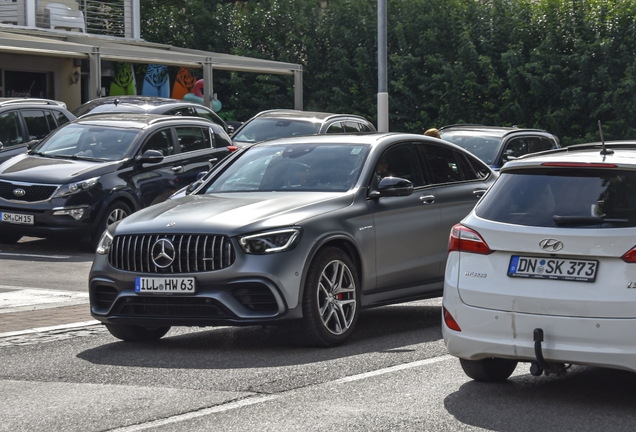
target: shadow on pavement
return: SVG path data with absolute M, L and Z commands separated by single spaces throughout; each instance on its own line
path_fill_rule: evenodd
M 534 377 L 529 374 L 516 376 L 503 383 L 484 383 L 471 381 L 461 386 L 459 390 L 447 396 L 444 401 L 445 409 L 458 420 L 464 424 L 493 431 L 518 432 L 557 431 L 607 431 L 632 430 L 636 420 L 636 395 L 633 390 L 636 386 L 636 374 L 627 371 L 577 366 L 573 366 L 564 377 L 549 376 Z M 528 369 L 529 365 L 524 363 L 517 366 Z
M 421 359 L 421 354 L 412 349 L 404 348 L 412 345 L 441 340 L 440 307 L 410 303 L 363 311 L 351 339 L 342 346 L 333 348 L 310 348 L 297 346 L 292 332 L 286 327 L 221 327 L 203 331 L 171 336 L 175 330 L 156 343 L 145 343 L 114 342 L 81 352 L 77 357 L 95 364 L 155 368 L 193 369 L 233 369 L 277 367 L 312 363 L 370 353 L 383 353 L 400 356 L 400 363 Z

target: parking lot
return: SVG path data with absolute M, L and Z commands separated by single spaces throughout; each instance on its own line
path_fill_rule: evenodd
M 71 245 L 25 238 L 15 246 L 1 248 L 0 272 L 4 275 L 0 294 L 29 290 L 42 293 L 39 302 L 21 306 L 3 307 L 0 319 L 21 315 L 23 330 L 0 336 L 0 360 L 3 366 L 0 388 L 7 397 L 0 411 L 3 420 L 0 430 L 13 431 L 67 430 L 72 431 L 114 430 L 119 431 L 158 430 L 178 431 L 211 429 L 234 430 L 322 430 L 333 428 L 352 430 L 467 430 L 529 431 L 632 430 L 635 423 L 633 387 L 636 379 L 631 372 L 574 366 L 565 377 L 531 377 L 527 365 L 520 365 L 506 384 L 485 384 L 468 380 L 456 359 L 447 354 L 440 331 L 440 298 L 368 310 L 361 315 L 358 330 L 345 346 L 327 349 L 302 348 L 296 345 L 285 330 L 274 327 L 175 328 L 157 344 L 131 344 L 115 340 L 102 326 L 86 323 L 79 324 L 37 323 L 28 316 L 50 310 L 56 316 L 69 318 L 68 308 L 88 309 L 85 286 L 91 255 Z

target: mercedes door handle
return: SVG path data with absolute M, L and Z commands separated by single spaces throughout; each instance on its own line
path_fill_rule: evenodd
M 433 204 L 435 200 L 435 196 L 433 195 L 421 195 L 419 198 L 422 203 L 425 204 Z
M 473 195 L 478 198 L 480 198 L 485 194 L 486 190 L 477 189 L 473 191 Z
M 170 169 L 174 172 L 180 172 L 184 169 L 183 168 L 182 166 L 175 166 Z

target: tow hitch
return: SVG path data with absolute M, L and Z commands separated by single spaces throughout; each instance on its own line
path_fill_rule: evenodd
M 547 362 L 544 358 L 542 351 L 542 345 L 544 334 L 543 330 L 540 328 L 536 328 L 533 332 L 534 349 L 536 360 L 531 362 L 530 373 L 534 376 L 540 376 L 544 373 L 547 377 L 550 374 L 555 374 L 558 376 L 566 375 L 567 369 L 564 363 Z

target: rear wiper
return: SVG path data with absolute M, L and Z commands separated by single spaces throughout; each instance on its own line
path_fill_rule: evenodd
M 624 224 L 629 222 L 629 219 L 616 219 L 594 216 L 568 216 L 554 215 L 553 220 L 556 224 L 561 226 L 566 225 L 576 226 L 577 225 L 597 225 L 605 223 L 609 223 Z

